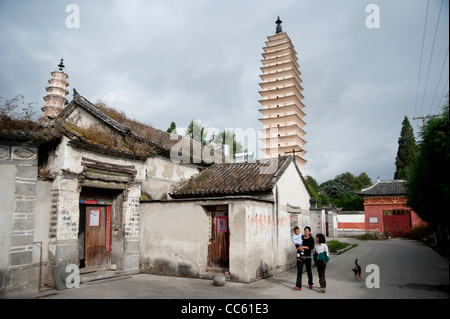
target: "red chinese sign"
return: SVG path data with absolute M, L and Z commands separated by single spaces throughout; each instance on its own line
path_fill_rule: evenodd
M 221 217 L 217 217 L 217 232 L 227 232 L 227 216 L 223 216 Z
M 110 250 L 110 224 L 111 206 L 107 206 L 106 209 L 106 252 L 109 252 Z

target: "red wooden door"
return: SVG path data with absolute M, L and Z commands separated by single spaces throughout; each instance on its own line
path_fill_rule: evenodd
M 229 236 L 228 217 L 228 213 L 227 206 L 218 206 L 210 209 L 211 215 L 211 234 L 209 246 L 209 267 L 214 268 L 229 269 Z
M 107 227 L 106 206 L 86 206 L 85 253 L 85 261 L 86 267 L 98 267 L 106 265 L 108 261 L 109 254 L 108 252 L 110 246 L 106 244 L 107 234 L 110 230 Z
M 383 215 L 383 227 L 391 232 L 393 237 L 402 237 L 407 235 L 411 228 L 411 217 L 409 212 L 403 211 L 398 212 L 394 211 L 393 214 Z

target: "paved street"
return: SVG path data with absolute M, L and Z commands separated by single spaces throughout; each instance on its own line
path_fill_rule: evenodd
M 327 289 L 325 294 L 318 292 L 317 270 L 313 268 L 314 290 L 307 289 L 306 272 L 303 277 L 303 289 L 299 291 L 292 290 L 296 276 L 296 269 L 292 269 L 269 278 L 249 284 L 229 282 L 223 287 L 217 287 L 212 284 L 212 280 L 172 277 L 144 274 L 139 274 L 131 276 L 81 284 L 79 289 L 59 290 L 49 290 L 38 293 L 9 294 L 5 298 L 26 298 L 59 299 L 100 298 L 113 299 L 117 298 L 150 299 L 160 298 L 195 299 L 294 299 L 302 298 L 327 299 L 371 299 L 375 298 L 392 299 L 400 298 L 429 299 L 449 299 L 449 262 L 430 248 L 417 241 L 399 239 L 368 241 L 340 238 L 339 240 L 358 244 L 359 245 L 340 255 L 332 255 L 326 269 Z M 366 266 L 370 264 L 378 265 L 380 272 L 380 288 L 367 288 L 365 282 L 370 273 L 365 272 Z M 363 270 L 361 281 L 356 281 L 351 270 L 357 257 Z

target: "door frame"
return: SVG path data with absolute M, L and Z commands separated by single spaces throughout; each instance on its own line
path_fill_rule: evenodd
M 229 256 L 230 240 L 229 213 L 229 205 L 226 204 L 222 205 L 216 205 L 206 206 L 207 213 L 209 222 L 208 243 L 207 266 L 207 271 L 214 271 L 221 272 L 229 270 L 230 262 Z M 217 217 L 225 217 L 226 225 L 226 231 L 220 234 L 224 236 L 222 239 L 217 236 Z M 223 238 L 225 246 L 220 249 L 214 249 L 214 245 L 218 243 L 213 241 L 217 240 L 222 240 Z M 217 254 L 221 255 L 223 256 L 217 256 Z

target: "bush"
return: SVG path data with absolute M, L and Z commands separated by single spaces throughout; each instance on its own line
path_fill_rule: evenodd
M 354 237 L 357 239 L 362 240 L 375 240 L 380 238 L 379 234 L 378 234 L 374 232 L 370 232 L 362 235 L 358 235 Z
M 411 239 L 418 240 L 422 240 L 425 238 L 429 238 L 430 234 L 429 226 L 421 225 L 419 226 L 414 227 L 409 231 L 408 236 L 408 238 Z

